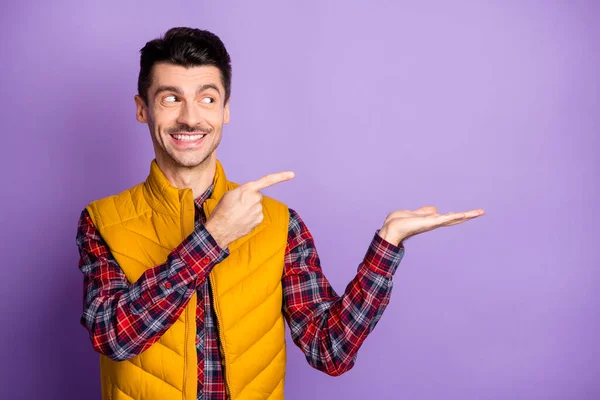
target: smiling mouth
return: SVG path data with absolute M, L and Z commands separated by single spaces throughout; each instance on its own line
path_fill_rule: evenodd
M 175 139 L 179 141 L 186 142 L 192 142 L 197 141 L 205 137 L 207 135 L 205 134 L 171 134 L 171 136 Z

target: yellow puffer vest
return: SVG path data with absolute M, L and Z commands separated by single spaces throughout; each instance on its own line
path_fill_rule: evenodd
M 224 357 L 226 385 L 231 399 L 283 399 L 286 356 L 281 282 L 289 219 L 289 209 L 283 204 L 264 195 L 264 220 L 248 235 L 229 245 L 230 255 L 213 269 L 209 277 L 213 292 L 213 306 L 216 312 L 222 353 Z M 87 208 L 95 225 L 130 282 L 136 282 L 146 269 L 165 262 L 169 253 L 194 230 L 194 202 L 192 190 L 172 187 L 154 160 L 146 181 L 122 193 L 93 202 Z M 197 357 L 195 345 L 196 323 L 196 294 L 194 294 L 178 320 L 161 336 L 160 340 L 141 354 L 131 359 L 119 362 L 100 355 L 102 391 L 102 400 L 195 400 L 197 395 Z M 212 197 L 204 202 L 203 208 L 208 218 L 223 194 L 239 185 L 227 180 L 221 165 L 218 160 Z

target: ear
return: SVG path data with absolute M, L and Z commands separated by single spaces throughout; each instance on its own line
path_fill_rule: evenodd
M 223 124 L 225 124 L 229 123 L 230 117 L 230 110 L 229 105 L 231 98 L 229 98 L 225 104 L 224 111 L 224 117 Z
M 148 122 L 147 113 L 148 113 L 147 106 L 144 100 L 141 96 L 135 94 L 134 99 L 136 106 L 136 119 L 141 123 L 146 123 Z

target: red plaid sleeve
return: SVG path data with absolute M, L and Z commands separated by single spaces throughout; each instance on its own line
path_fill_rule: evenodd
M 387 242 L 376 233 L 363 260 L 358 267 L 358 274 L 347 286 L 342 296 L 337 295 L 323 273 L 313 238 L 303 222 L 294 210 L 290 210 L 290 220 L 284 272 L 282 280 L 284 301 L 284 311 L 294 342 L 304 353 L 309 364 L 315 368 L 333 376 L 340 375 L 353 367 L 359 349 L 369 333 L 374 329 L 389 301 L 392 287 L 392 277 L 404 254 L 404 245 L 396 246 Z
M 83 210 L 78 224 L 77 243 L 80 254 L 79 268 L 84 275 L 83 313 L 80 322 L 88 331 L 95 350 L 115 360 L 125 360 L 140 354 L 158 340 L 161 336 L 178 318 L 198 286 L 202 284 L 214 266 L 220 262 L 228 255 L 228 251 L 220 248 L 202 224 L 196 224 L 195 231 L 170 253 L 165 263 L 148 269 L 136 282 L 130 283 L 112 255 L 108 247 L 95 227 L 88 212 Z

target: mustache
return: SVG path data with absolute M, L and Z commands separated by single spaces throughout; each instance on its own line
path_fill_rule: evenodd
M 169 128 L 165 129 L 165 132 L 169 134 L 176 133 L 180 133 L 201 134 L 208 134 L 212 132 L 212 129 L 199 126 L 192 127 L 184 124 L 181 124 L 174 127 Z

